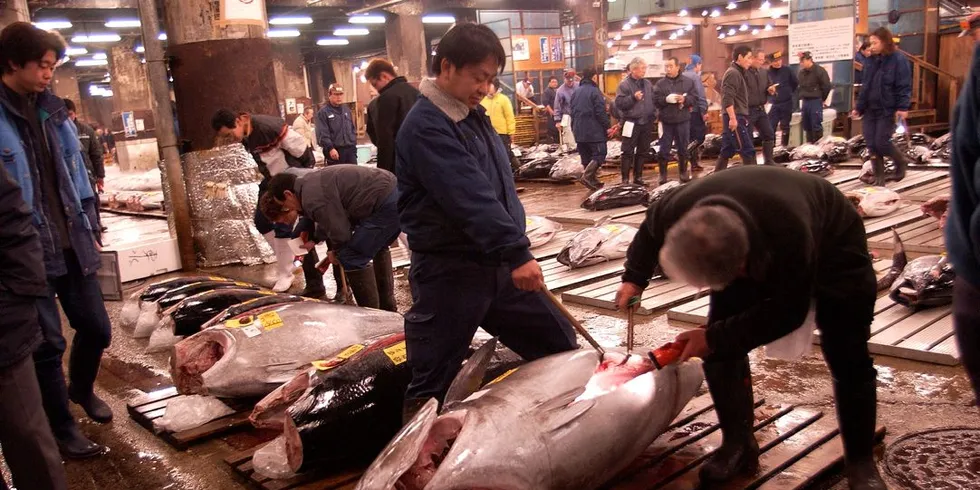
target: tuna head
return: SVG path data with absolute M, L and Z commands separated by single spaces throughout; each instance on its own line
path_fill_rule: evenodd
M 526 234 L 530 242 L 530 248 L 535 248 L 550 242 L 558 232 L 562 229 L 561 225 L 555 222 L 539 216 L 528 216 L 526 219 Z
M 557 354 L 534 361 L 448 407 L 439 415 L 436 401 L 431 399 L 409 424 L 397 435 L 366 472 L 357 489 L 456 490 L 594 489 L 606 482 L 638 456 L 666 428 L 698 390 L 702 379 L 699 360 L 656 370 L 647 358 L 633 355 L 624 362 L 625 353 L 608 352 L 602 363 L 594 351 L 579 350 Z
M 895 282 L 890 292 L 890 298 L 895 302 L 911 308 L 916 308 L 946 305 L 952 303 L 952 292 L 955 273 L 946 256 L 931 255 L 917 258 L 908 263 L 899 281 Z
M 897 210 L 901 203 L 901 196 L 893 190 L 882 187 L 867 187 L 846 193 L 846 195 L 862 217 L 873 217 L 884 216 Z
M 597 211 L 646 203 L 648 201 L 649 192 L 645 186 L 636 184 L 620 184 L 612 186 L 605 187 L 589 195 L 580 206 L 588 210 Z
M 625 257 L 626 252 L 636 233 L 637 229 L 630 226 L 618 224 L 603 224 L 608 220 L 603 220 L 595 227 L 585 229 L 576 234 L 566 245 L 559 254 L 556 260 L 560 263 L 572 268 L 585 267 L 598 263 Z

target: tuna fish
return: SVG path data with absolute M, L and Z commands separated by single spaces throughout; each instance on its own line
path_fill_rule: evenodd
M 889 295 L 892 300 L 899 304 L 912 308 L 919 308 L 946 305 L 952 302 L 953 283 L 955 278 L 955 273 L 946 256 L 930 255 L 915 259 L 908 263 L 898 280 L 893 284 Z
M 197 294 L 213 290 L 228 289 L 244 289 L 261 290 L 260 286 L 242 282 L 234 282 L 221 278 L 216 278 L 184 285 L 171 289 L 159 297 L 155 302 L 149 303 L 145 302 L 141 303 L 140 312 L 133 334 L 135 338 L 147 338 L 157 326 L 163 317 L 164 312 L 186 299 Z
M 530 248 L 535 248 L 543 245 L 551 241 L 554 237 L 563 228 L 560 224 L 539 216 L 528 216 L 526 219 L 526 234 L 531 243 Z
M 647 357 L 631 356 L 623 363 L 625 353 L 607 351 L 602 363 L 594 350 L 580 350 L 556 354 L 528 363 L 497 382 L 493 382 L 479 391 L 453 388 L 473 385 L 472 380 L 482 377 L 477 363 L 471 370 L 469 365 L 486 354 L 481 351 L 474 355 L 454 382 L 440 415 L 436 399 L 429 400 L 379 455 L 358 483 L 357 490 L 548 489 L 590 490 L 599 487 L 625 468 L 664 431 L 697 392 L 703 379 L 700 362 L 696 360 L 656 370 Z
M 648 197 L 647 206 L 651 205 L 657 202 L 671 191 L 685 185 L 677 181 L 670 181 L 657 187 L 650 192 Z
M 603 188 L 589 195 L 581 205 L 582 208 L 592 211 L 597 211 L 636 205 L 643 204 L 648 200 L 649 192 L 645 186 L 634 184 L 620 184 Z
M 553 156 L 549 155 L 547 156 L 530 161 L 521 166 L 517 171 L 516 177 L 521 179 L 544 178 L 548 178 L 551 170 L 558 159 Z
M 902 242 L 896 230 L 893 227 L 893 245 L 894 249 L 893 253 L 892 264 L 885 276 L 878 280 L 877 289 L 879 292 L 890 288 L 902 273 L 908 263 L 907 256 Z
M 577 154 L 566 155 L 557 160 L 550 170 L 549 174 L 549 178 L 559 181 L 575 180 L 582 176 L 585 170 L 581 161 L 581 157 Z
M 833 173 L 833 168 L 831 164 L 823 160 L 815 159 L 810 159 L 806 160 L 799 160 L 788 163 L 787 168 L 800 171 L 822 177 L 825 177 Z
M 896 192 L 890 189 L 883 187 L 866 187 L 852 191 L 846 192 L 845 194 L 855 207 L 860 215 L 866 218 L 884 216 L 893 212 L 898 209 L 901 204 L 901 196 Z
M 791 149 L 783 146 L 776 146 L 773 151 L 773 161 L 778 164 L 786 164 L 792 162 L 791 155 Z
M 356 344 L 331 360 L 314 362 L 314 368 L 291 381 L 259 402 L 250 418 L 257 427 L 271 426 L 284 432 L 286 443 L 285 460 L 292 474 L 312 468 L 340 468 L 348 464 L 368 464 L 401 428 L 404 394 L 411 379 L 411 371 L 406 361 L 404 334 L 398 333 Z M 521 357 L 504 347 L 497 346 L 482 382 L 491 380 L 522 363 Z M 337 441 L 344 441 L 344 445 L 337 445 Z
M 206 394 L 219 397 L 242 397 L 263 396 L 302 372 L 313 360 L 330 358 L 348 346 L 371 337 L 402 331 L 404 319 L 397 313 L 318 302 L 300 302 L 269 306 L 233 318 L 220 325 L 202 331 L 176 344 L 171 359 L 171 376 L 181 394 Z
M 818 160 L 823 158 L 824 153 L 820 146 L 813 144 L 804 144 L 795 148 L 791 153 L 791 159 L 795 161 L 806 160 Z
M 177 305 L 165 312 L 163 323 L 167 323 L 169 318 L 173 334 L 179 336 L 188 336 L 199 332 L 202 326 L 218 314 L 230 307 L 249 300 L 276 295 L 272 292 L 260 290 L 233 288 L 235 289 L 218 289 L 197 294 L 182 301 Z
M 201 330 L 217 325 L 222 324 L 226 321 L 232 318 L 263 307 L 274 305 L 304 301 L 313 301 L 313 300 L 293 295 L 277 294 L 271 295 L 264 295 L 260 297 L 242 302 L 229 307 L 213 317 L 205 323 L 201 325 Z
M 625 257 L 628 248 L 638 230 L 631 226 L 620 224 L 607 224 L 608 219 L 600 222 L 597 226 L 585 229 L 579 232 L 566 244 L 557 257 L 558 262 L 572 268 L 586 267 L 598 263 Z
M 173 289 L 190 284 L 205 281 L 224 281 L 233 282 L 232 280 L 213 276 L 188 276 L 173 278 L 154 283 L 148 286 L 134 294 L 125 302 L 121 310 L 120 321 L 123 326 L 133 326 L 137 321 L 143 305 L 153 303 L 166 293 Z

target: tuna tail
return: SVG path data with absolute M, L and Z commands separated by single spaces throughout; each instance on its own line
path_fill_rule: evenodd
M 438 416 L 438 402 L 434 398 L 428 400 L 422 408 L 408 424 L 404 426 L 366 471 L 359 482 L 355 490 L 385 490 L 394 488 L 399 479 L 415 465 L 432 430 Z
M 488 366 L 494 355 L 498 339 L 494 337 L 482 345 L 465 363 L 451 384 L 444 401 L 444 407 L 449 407 L 466 399 L 480 388 L 485 377 Z
M 896 229 L 892 228 L 893 235 L 894 249 L 892 261 L 892 265 L 887 274 L 880 279 L 877 284 L 877 291 L 882 291 L 891 287 L 896 280 L 903 272 L 908 262 L 904 246 Z

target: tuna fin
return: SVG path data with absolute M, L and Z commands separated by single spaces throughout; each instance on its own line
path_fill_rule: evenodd
M 428 400 L 422 408 L 409 423 L 404 426 L 379 455 L 364 474 L 358 483 L 355 490 L 368 490 L 393 489 L 400 478 L 415 464 L 432 429 L 438 416 L 438 401 L 433 398 Z
M 465 362 L 449 388 L 443 404 L 445 409 L 466 399 L 480 389 L 488 367 L 496 348 L 498 338 L 494 337 L 485 343 Z
M 892 265 L 886 275 L 881 278 L 877 284 L 877 290 L 882 291 L 891 287 L 904 270 L 907 264 L 907 256 L 902 242 L 895 228 L 892 227 L 894 247 Z
M 545 401 L 537 407 L 536 415 L 540 425 L 544 430 L 549 432 L 558 430 L 573 422 L 586 413 L 596 404 L 594 399 L 575 401 L 586 389 L 578 388 Z

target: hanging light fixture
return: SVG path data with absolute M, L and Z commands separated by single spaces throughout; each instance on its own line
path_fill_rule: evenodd
M 655 44 L 656 47 L 661 47 L 663 44 L 661 40 L 657 40 Z
M 719 9 L 713 9 L 710 15 L 711 18 L 715 18 L 720 17 L 721 13 Z
M 747 24 L 742 24 L 739 29 L 739 31 L 745 32 L 746 31 L 750 28 L 749 27 Z
M 764 0 L 762 4 L 761 5 L 761 9 L 764 11 L 768 10 L 771 8 L 771 4 L 769 0 Z
M 773 29 L 773 28 L 772 24 L 766 24 L 764 28 L 765 31 L 772 31 Z
M 719 39 L 725 39 L 726 35 L 725 33 L 720 33 L 718 36 Z
M 728 2 L 727 6 L 726 4 L 726 9 L 731 10 L 733 10 L 737 8 L 737 4 L 734 2 Z
M 677 35 L 676 33 L 672 33 L 669 37 L 670 40 L 675 40 L 677 39 Z
M 760 29 L 754 28 L 756 29 L 752 29 L 751 33 L 754 35 L 758 35 L 760 31 L 758 30 Z
M 728 35 L 731 36 L 735 35 L 737 31 L 736 30 L 735 28 L 730 28 L 728 31 Z
M 708 10 L 703 10 L 701 14 L 703 16 L 701 17 L 706 17 L 710 14 Z
M 686 8 L 682 8 L 679 12 L 678 15 L 682 17 L 688 16 L 689 14 L 688 10 Z
M 613 42 L 612 40 L 608 40 L 606 44 L 607 48 L 611 48 L 613 46 Z
M 621 33 L 617 33 L 614 37 L 614 40 L 619 41 L 623 38 L 622 37 Z

